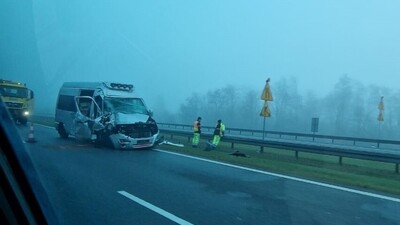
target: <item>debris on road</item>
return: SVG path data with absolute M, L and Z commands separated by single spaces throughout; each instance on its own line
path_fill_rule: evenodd
M 178 144 L 167 141 L 162 141 L 164 142 L 160 142 L 159 146 L 160 145 L 164 144 L 178 147 L 184 147 L 184 145 L 182 144 Z

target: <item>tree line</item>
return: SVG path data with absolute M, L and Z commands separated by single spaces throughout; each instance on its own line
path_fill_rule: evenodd
M 272 115 L 266 119 L 266 131 L 275 131 L 311 133 L 311 118 L 319 118 L 319 129 L 318 134 L 385 139 L 400 139 L 400 91 L 374 85 L 365 86 L 358 81 L 343 74 L 326 96 L 320 96 L 310 90 L 304 94 L 299 92 L 297 80 L 293 78 L 282 78 L 271 84 L 271 88 L 274 98 L 269 104 Z M 222 119 L 226 127 L 263 130 L 263 118 L 259 115 L 264 102 L 260 99 L 262 87 L 258 90 L 242 89 L 228 85 L 222 88 L 211 90 L 204 94 L 192 93 L 180 106 L 178 113 L 170 113 L 161 108 L 155 109 L 158 121 L 171 123 L 192 124 L 198 115 L 203 117 L 203 125 L 213 126 L 218 119 Z M 379 113 L 378 106 L 381 96 L 384 96 L 384 121 L 380 122 L 377 119 Z

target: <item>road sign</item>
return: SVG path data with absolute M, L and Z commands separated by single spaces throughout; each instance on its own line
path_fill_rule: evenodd
M 318 132 L 319 122 L 319 118 L 312 118 L 311 123 L 311 132 L 316 133 Z

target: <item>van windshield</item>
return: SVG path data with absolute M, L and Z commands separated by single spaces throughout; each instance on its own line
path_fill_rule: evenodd
M 117 112 L 127 114 L 148 114 L 148 111 L 145 106 L 142 99 L 138 98 L 117 98 L 115 97 L 111 98 L 109 97 L 104 99 L 104 111 L 112 113 Z

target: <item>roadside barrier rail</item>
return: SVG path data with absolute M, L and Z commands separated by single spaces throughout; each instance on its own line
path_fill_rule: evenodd
M 368 144 L 370 148 L 372 144 L 375 148 L 380 148 L 382 144 L 389 145 L 391 146 L 387 148 L 395 149 L 400 151 L 400 141 L 394 140 L 363 138 L 341 136 L 325 135 L 313 134 L 290 132 L 264 131 L 265 138 L 273 138 L 289 140 L 300 141 L 317 142 L 322 143 L 341 144 L 366 147 L 365 145 Z M 242 129 L 236 128 L 226 128 L 225 134 L 245 136 L 250 136 L 255 138 L 262 139 L 263 130 Z M 158 123 L 160 128 L 176 129 L 185 130 L 192 130 L 192 126 L 183 124 L 163 123 Z M 202 126 L 202 131 L 212 132 L 214 129 L 214 127 Z M 347 143 L 337 143 L 340 141 L 344 141 Z
M 313 143 L 298 143 L 283 141 L 269 140 L 265 140 L 227 135 L 225 135 L 220 141 L 230 143 L 233 150 L 235 144 L 241 144 L 255 146 L 260 146 L 259 152 L 262 153 L 266 147 L 273 148 L 284 149 L 294 151 L 296 159 L 298 158 L 299 152 L 304 152 L 325 155 L 337 156 L 340 165 L 342 166 L 343 158 L 350 158 L 382 162 L 389 163 L 393 163 L 395 166 L 395 172 L 399 175 L 400 165 L 400 154 L 396 154 L 392 152 L 385 151 L 369 150 L 365 150 L 353 149 L 347 146 L 329 145 L 331 146 L 324 145 L 320 145 Z M 177 129 L 180 125 L 176 126 L 170 125 L 170 128 L 164 128 L 160 126 L 160 130 L 163 135 L 170 135 L 172 139 L 174 135 L 188 137 L 188 143 L 193 136 L 193 132 L 191 130 Z M 213 134 L 204 132 L 202 134 L 202 138 L 211 139 Z M 333 137 L 332 135 L 327 137 Z M 210 130 L 206 128 L 206 130 Z

